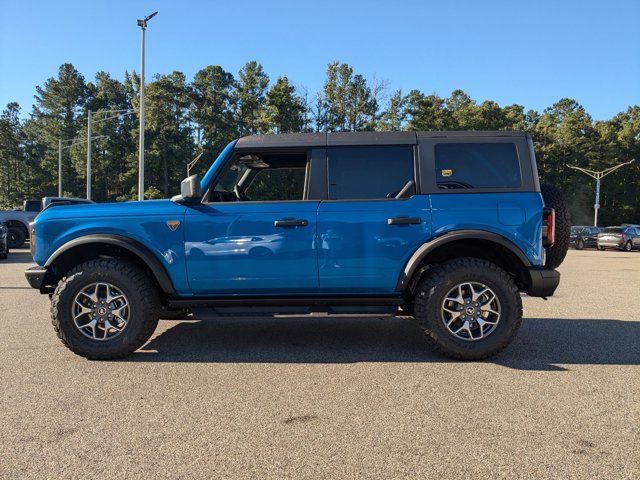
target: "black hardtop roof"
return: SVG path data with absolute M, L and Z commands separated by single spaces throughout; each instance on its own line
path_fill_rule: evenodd
M 524 132 L 512 131 L 445 131 L 423 132 L 393 131 L 395 132 L 340 132 L 318 133 L 295 133 L 271 135 L 253 135 L 240 138 L 236 144 L 236 148 L 248 149 L 259 148 L 312 147 L 337 146 L 380 145 L 409 145 L 416 144 L 419 139 L 428 138 L 494 137 L 523 137 L 528 135 Z

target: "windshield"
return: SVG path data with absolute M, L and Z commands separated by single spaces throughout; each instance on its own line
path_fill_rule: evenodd
M 582 233 L 585 229 L 584 227 L 574 226 L 572 226 L 571 229 L 571 234 L 575 234 Z
M 602 230 L 603 233 L 616 233 L 618 234 L 623 233 L 624 229 L 625 228 L 619 227 L 607 227 Z

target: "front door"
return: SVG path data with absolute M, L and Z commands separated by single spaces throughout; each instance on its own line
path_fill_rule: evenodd
M 327 149 L 328 200 L 322 201 L 318 211 L 318 265 L 321 290 L 326 293 L 355 294 L 386 294 L 394 292 L 400 274 L 409 257 L 430 235 L 430 209 L 428 196 L 415 195 L 414 151 L 413 146 L 396 146 L 364 147 L 339 147 Z
M 304 152 L 250 152 L 236 153 L 209 190 L 204 203 L 188 209 L 186 215 L 185 244 L 188 277 L 191 289 L 198 295 L 262 294 L 268 295 L 304 293 L 318 289 L 318 277 L 314 242 L 318 201 L 306 200 L 310 169 L 308 154 Z

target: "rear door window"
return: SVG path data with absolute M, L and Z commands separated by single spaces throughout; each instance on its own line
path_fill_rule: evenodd
M 435 154 L 436 180 L 438 189 L 486 189 L 519 188 L 522 184 L 519 160 L 515 143 L 504 142 L 506 143 L 441 143 L 435 145 Z
M 332 200 L 361 199 L 393 199 L 408 183 L 414 181 L 413 147 L 407 146 L 384 146 L 382 147 L 344 147 L 328 149 L 328 197 Z M 415 194 L 415 184 L 411 184 L 404 198 Z

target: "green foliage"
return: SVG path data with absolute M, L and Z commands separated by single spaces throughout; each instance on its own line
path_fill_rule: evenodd
M 151 200 L 156 199 L 160 199 L 165 198 L 162 194 L 162 193 L 159 189 L 152 185 L 147 188 L 147 189 L 144 194 L 145 199 L 149 199 Z
M 289 82 L 288 77 L 284 76 L 278 78 L 275 84 L 272 85 L 266 96 L 266 101 L 261 124 L 261 132 L 266 133 L 283 133 L 300 132 L 305 122 L 305 113 L 306 107 L 301 98 L 296 95 L 294 87 Z
M 593 214 L 594 181 L 568 167 L 572 165 L 598 170 L 635 158 L 639 162 L 606 178 L 602 185 L 600 224 L 640 223 L 640 106 L 632 106 L 608 120 L 595 121 L 574 99 L 562 99 L 540 113 L 515 104 L 502 106 L 491 100 L 477 102 L 461 90 L 454 90 L 448 98 L 411 89 L 406 95 L 398 89 L 386 97 L 386 83 L 368 80 L 347 64 L 332 61 L 327 67 L 325 82 L 321 91 L 311 95 L 294 87 L 287 76 L 280 76 L 272 85 L 259 62 L 250 61 L 235 75 L 216 65 L 207 66 L 196 73 L 190 83 L 182 72 L 156 76 L 146 87 L 146 102 L 146 198 L 166 198 L 177 192 L 180 180 L 186 175 L 186 164 L 203 150 L 202 160 L 191 173 L 202 173 L 225 144 L 239 136 L 260 133 L 285 133 L 303 131 L 422 130 L 525 130 L 534 138 L 539 172 L 542 180 L 562 187 L 569 198 L 575 223 L 591 223 Z M 124 201 L 137 199 L 138 153 L 138 117 L 136 113 L 112 117 L 111 110 L 139 110 L 139 76 L 126 71 L 122 82 L 101 71 L 89 82 L 70 64 L 62 64 L 57 74 L 36 89 L 35 103 L 27 120 L 22 121 L 17 103 L 9 103 L 0 116 L 0 203 L 2 207 L 20 206 L 24 199 L 57 194 L 58 139 L 80 138 L 75 146 L 63 150 L 63 184 L 66 194 L 85 197 L 87 110 L 93 111 L 92 135 L 106 137 L 92 142 L 93 199 L 99 201 Z

